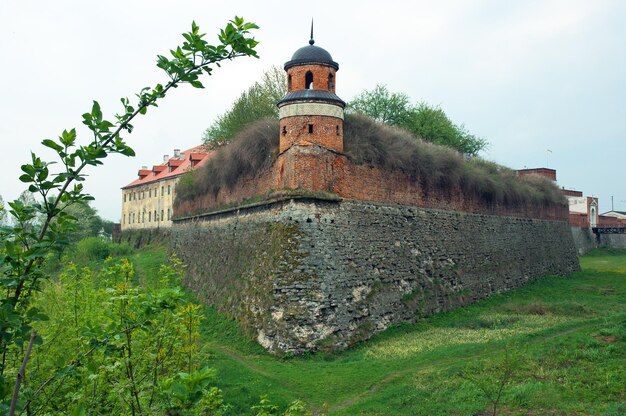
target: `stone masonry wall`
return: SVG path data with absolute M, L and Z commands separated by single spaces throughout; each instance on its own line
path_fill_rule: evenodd
M 238 319 L 242 326 L 268 350 L 277 353 L 300 353 L 311 350 L 340 349 L 367 338 L 393 324 L 468 304 L 491 294 L 509 290 L 544 275 L 570 273 L 579 269 L 570 227 L 566 222 L 446 211 L 405 206 L 349 201 L 328 201 L 303 199 L 285 201 L 180 221 L 172 230 L 173 250 L 183 258 L 190 267 L 187 283 L 201 298 Z
M 571 226 L 571 231 L 573 239 L 578 255 L 583 255 L 597 247 L 596 235 L 592 231 L 590 228 L 586 227 Z
M 626 248 L 626 234 L 600 234 L 597 239 L 598 241 L 598 247 L 620 249 Z

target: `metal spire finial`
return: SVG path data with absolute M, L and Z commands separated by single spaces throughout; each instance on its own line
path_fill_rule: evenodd
M 311 36 L 309 42 L 310 45 L 313 45 L 315 42 L 313 38 L 313 19 L 312 17 L 311 24 Z

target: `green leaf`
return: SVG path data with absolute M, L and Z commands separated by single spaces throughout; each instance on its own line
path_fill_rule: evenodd
M 102 121 L 102 114 L 100 106 L 98 102 L 94 100 L 92 106 L 91 115 L 96 121 L 98 123 Z
M 43 145 L 52 149 L 58 152 L 63 150 L 64 149 L 63 146 L 62 146 L 58 144 L 54 141 L 49 139 L 46 139 L 42 141 L 42 143 Z
M 72 412 L 71 415 L 74 416 L 86 416 L 87 414 L 86 410 L 83 404 L 79 404 Z

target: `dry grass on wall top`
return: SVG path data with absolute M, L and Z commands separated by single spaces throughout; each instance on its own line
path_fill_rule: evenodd
M 419 182 L 427 197 L 429 192 L 442 191 L 452 194 L 459 191 L 466 197 L 507 207 L 568 205 L 557 185 L 542 177 L 532 176 L 517 177 L 516 171 L 476 157 L 467 161 L 456 151 L 447 147 L 424 142 L 405 130 L 381 124 L 366 116 L 350 114 L 345 117 L 344 130 L 344 145 L 345 153 L 352 163 L 376 166 L 388 171 L 401 171 L 408 175 L 411 181 Z M 228 144 L 218 149 L 216 155 L 204 166 L 184 176 L 177 188 L 177 204 L 208 195 L 216 196 L 221 189 L 232 190 L 240 179 L 253 177 L 261 171 L 270 167 L 278 157 L 279 125 L 277 119 L 265 118 L 252 123 L 243 130 Z
M 430 191 L 459 189 L 465 196 L 480 199 L 492 204 L 515 206 L 527 204 L 558 205 L 567 205 L 566 200 L 557 186 L 547 179 L 537 176 L 518 177 L 515 171 L 492 162 L 477 158 L 466 161 L 461 154 L 447 147 L 424 142 L 405 130 L 381 124 L 366 116 L 348 114 L 344 124 L 344 148 L 347 155 L 353 163 L 377 166 L 385 170 L 403 171 L 414 181 L 419 181 L 426 193 Z
M 218 149 L 214 157 L 204 166 L 186 175 L 180 182 L 177 188 L 177 204 L 208 194 L 216 196 L 222 188 L 232 189 L 239 179 L 246 177 L 252 177 L 258 172 L 271 166 L 276 159 L 278 153 L 279 135 L 279 127 L 278 120 L 270 118 L 264 118 L 251 123 L 239 133 L 226 145 Z

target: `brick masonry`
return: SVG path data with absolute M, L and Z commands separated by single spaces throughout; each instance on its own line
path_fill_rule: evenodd
M 367 338 L 391 325 L 468 304 L 492 294 L 509 290 L 541 276 L 553 274 L 560 275 L 577 271 L 579 266 L 569 226 L 566 222 L 505 216 L 465 213 L 367 202 L 308 200 L 285 201 L 180 221 L 172 232 L 172 247 L 190 266 L 187 284 L 205 301 L 236 318 L 246 330 L 272 353 L 294 353 L 324 349 L 340 349 Z
M 283 152 L 295 145 L 305 146 L 319 145 L 337 151 L 343 151 L 343 120 L 337 117 L 333 117 L 316 115 L 299 115 L 289 117 L 281 118 L 280 123 L 281 138 L 279 152 Z
M 311 64 L 292 67 L 287 70 L 288 82 L 288 92 L 302 90 L 306 90 L 306 73 L 310 71 L 313 76 L 313 89 L 335 92 L 336 76 L 336 70 L 330 66 L 319 64 Z M 331 85 L 329 85 L 329 74 L 332 78 Z
M 345 155 L 314 144 L 291 147 L 279 155 L 275 163 L 267 170 L 260 172 L 253 178 L 244 178 L 232 189 L 223 189 L 216 195 L 207 195 L 194 201 L 186 202 L 175 206 L 175 217 L 180 218 L 217 209 L 278 190 L 287 189 L 303 189 L 314 192 L 318 191 L 331 192 L 342 198 L 390 204 L 397 204 L 465 212 L 568 221 L 569 211 L 566 205 L 543 205 L 533 204 L 497 205 L 473 195 L 464 195 L 459 188 L 440 186 L 429 190 L 421 185 L 419 178 L 412 178 L 402 172 L 385 170 L 369 165 L 358 165 L 351 163 Z

